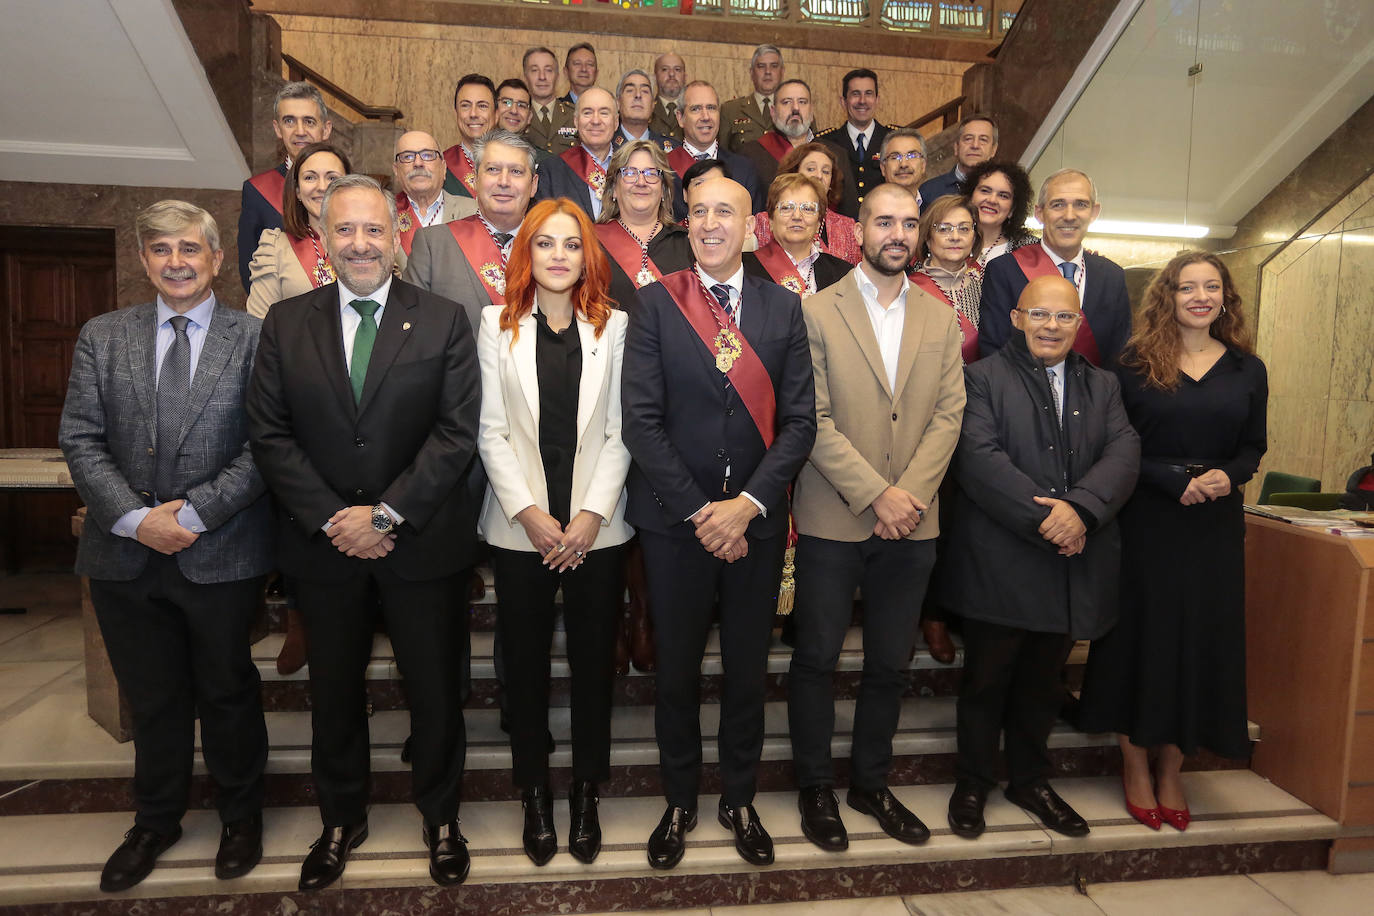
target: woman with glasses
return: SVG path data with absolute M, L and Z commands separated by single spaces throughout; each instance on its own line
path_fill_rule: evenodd
M 814 141 L 799 145 L 786 154 L 779 164 L 777 175 L 797 173 L 817 180 L 825 191 L 824 204 L 824 218 L 819 221 L 816 238 L 823 251 L 854 265 L 861 259 L 862 253 L 855 236 L 855 221 L 837 211 L 843 196 L 843 176 L 836 153 L 829 144 Z M 771 212 L 756 214 L 754 220 L 755 237 L 760 248 L 766 246 L 772 239 Z
M 601 194 L 602 206 L 595 232 L 611 261 L 611 296 L 621 309 L 631 309 L 638 304 L 638 289 L 656 281 L 663 275 L 689 267 L 693 261 L 686 231 L 672 219 L 672 172 L 660 147 L 648 140 L 635 140 L 623 144 L 612 157 L 608 171 L 613 180 L 606 182 Z
M 973 266 L 980 274 L 993 258 L 1038 241 L 1024 226 L 1031 212 L 1033 201 L 1033 190 L 1027 173 L 1015 162 L 992 160 L 973 167 L 960 185 L 961 193 L 968 198 L 976 215 L 983 244 Z
M 607 294 L 609 269 L 589 219 L 572 200 L 558 198 L 538 203 L 525 218 L 513 242 L 507 269 L 506 304 L 484 308 L 477 342 L 483 389 L 477 446 L 489 481 L 478 530 L 491 547 L 515 783 L 523 794 L 523 848 L 535 865 L 545 865 L 557 851 L 549 777 L 548 721 L 551 643 L 556 615 L 555 594 L 560 588 L 572 685 L 572 777 L 568 849 L 577 860 L 590 864 L 601 850 L 597 785 L 609 778 L 614 629 L 621 600 L 623 545 L 634 532 L 624 519 L 629 454 L 621 439 L 620 375 L 628 315 L 614 308 Z
M 785 173 L 777 175 L 768 190 L 767 203 L 772 239 L 754 252 L 744 254 L 745 271 L 749 274 L 781 285 L 804 298 L 837 282 L 852 269 L 849 263 L 822 251 L 816 237 L 824 206 L 824 192 L 819 181 L 798 173 Z
M 968 198 L 946 195 L 927 205 L 920 220 L 916 251 L 917 262 L 909 276 L 910 281 L 955 309 L 963 341 L 962 352 L 965 365 L 978 359 L 978 324 L 982 274 L 972 267 L 980 250 L 982 238 L 980 227 L 974 216 L 975 210 Z
M 1212 254 L 1192 250 L 1176 257 L 1149 283 L 1134 330 L 1116 370 L 1127 415 L 1141 438 L 1140 482 L 1120 516 L 1122 544 L 1121 599 L 1116 628 L 1092 643 L 1082 694 L 1079 725 L 1087 732 L 1116 732 L 1123 759 L 1123 789 L 1128 813 L 1156 831 L 1165 823 L 1184 831 L 1191 819 L 1179 772 L 1186 756 L 1204 748 L 1223 757 L 1243 759 L 1251 755 L 1246 706 L 1244 590 L 1244 522 L 1240 489 L 1254 474 L 1266 449 L 1267 370 L 1253 352 L 1241 302 L 1224 263 Z

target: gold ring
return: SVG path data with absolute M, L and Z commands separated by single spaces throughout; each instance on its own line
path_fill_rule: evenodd
M 565 545 L 561 543 L 557 545 L 556 550 L 558 553 L 562 553 L 566 549 Z

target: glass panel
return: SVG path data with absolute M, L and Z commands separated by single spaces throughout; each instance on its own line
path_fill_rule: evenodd
M 861 23 L 867 20 L 869 12 L 869 0 L 802 0 L 801 8 L 804 17 L 809 20 L 849 24 Z
M 951 2 L 951 0 L 941 0 L 939 12 L 938 25 L 942 31 L 961 31 L 987 33 L 989 29 L 988 5 L 984 3 Z
M 729 0 L 729 14 L 773 19 L 786 17 L 786 0 Z
M 913 30 L 926 31 L 931 29 L 936 3 L 931 0 L 884 0 L 881 15 L 881 23 L 894 30 Z

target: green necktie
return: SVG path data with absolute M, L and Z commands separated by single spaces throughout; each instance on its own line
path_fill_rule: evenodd
M 351 384 L 356 404 L 361 401 L 369 361 L 375 342 L 378 328 L 374 315 L 381 306 L 378 302 L 368 299 L 355 299 L 350 306 L 362 317 L 354 339 L 350 364 L 350 374 Z

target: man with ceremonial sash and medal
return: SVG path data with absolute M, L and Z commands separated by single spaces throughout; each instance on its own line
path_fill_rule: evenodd
M 613 139 L 618 127 L 618 108 L 615 98 L 606 90 L 593 87 L 582 92 L 577 101 L 574 119 L 579 143 L 570 149 L 540 162 L 538 168 L 540 178 L 535 197 L 540 200 L 567 197 L 576 203 L 595 220 L 601 215 L 601 193 L 607 184 L 607 171 L 613 151 Z
M 241 282 L 246 292 L 250 285 L 249 265 L 264 229 L 282 227 L 283 193 L 286 176 L 295 156 L 305 147 L 329 139 L 332 129 L 323 98 L 315 87 L 305 82 L 290 82 L 278 92 L 274 102 L 273 131 L 285 150 L 284 161 L 273 168 L 253 176 L 243 183 L 237 242 Z
M 505 265 L 512 241 L 521 224 L 538 180 L 534 167 L 535 149 L 522 136 L 497 128 L 476 140 L 473 150 L 478 162 L 477 213 L 465 218 L 417 231 L 403 277 L 409 282 L 463 305 L 475 332 L 479 327 L 482 307 L 504 303 Z
M 477 213 L 478 205 L 476 199 L 456 196 L 442 190 L 447 168 L 436 141 L 430 134 L 420 131 L 408 131 L 398 138 L 395 147 L 393 170 L 395 180 L 400 246 L 397 256 L 398 265 L 403 268 L 412 249 L 415 233 L 422 228 L 445 223 Z
M 480 74 L 470 73 L 460 79 L 455 90 L 454 105 L 456 121 L 462 141 L 443 152 L 447 173 L 443 188 L 447 193 L 462 197 L 476 197 L 476 159 L 474 145 L 478 138 L 496 125 L 496 88 L 489 78 Z
M 683 135 L 682 145 L 668 154 L 668 161 L 678 179 L 674 184 L 673 211 L 676 220 L 685 220 L 687 213 L 682 183 L 687 171 L 697 162 L 710 159 L 722 162 L 730 172 L 732 178 L 744 186 L 751 196 L 751 209 L 757 213 L 765 208 L 767 188 L 759 185 L 756 172 L 748 159 L 727 149 L 719 140 L 721 117 L 719 98 L 711 84 L 703 80 L 694 80 L 684 88 L 676 117 Z
M 699 687 L 700 669 L 714 609 L 718 602 L 724 678 L 718 740 L 722 789 L 717 818 L 734 836 L 737 852 L 752 865 L 772 864 L 774 847 L 753 806 L 757 767 L 763 744 L 766 667 L 788 533 L 788 488 L 812 448 L 816 431 L 812 369 L 799 296 L 744 274 L 741 255 L 750 215 L 749 194 L 740 184 L 724 178 L 706 180 L 688 189 L 689 237 L 696 263 L 640 290 L 640 305 L 630 313 L 622 386 L 623 438 L 634 460 L 628 481 L 628 518 L 638 529 L 646 560 L 657 651 L 656 734 L 667 809 L 646 845 L 652 867 L 671 868 L 683 858 L 686 833 L 696 825 L 702 755 Z
M 799 79 L 789 79 L 780 84 L 775 95 L 777 104 L 773 108 L 773 128 L 758 138 L 740 147 L 739 152 L 751 162 L 762 186 L 767 189 L 777 173 L 782 160 L 793 148 L 814 139 L 811 91 L 808 84 Z
M 1084 249 L 1083 244 L 1089 226 L 1101 214 L 1095 186 L 1089 176 L 1076 169 L 1063 169 L 1047 177 L 1040 188 L 1034 214 L 1043 226 L 1041 243 L 1020 247 L 989 262 L 984 273 L 980 307 L 979 346 L 983 357 L 995 353 L 1013 334 L 1010 315 L 1029 280 L 1042 276 L 1062 276 L 1074 284 L 1079 293 L 1083 321 L 1079 321 L 1073 349 L 1095 366 L 1113 367 L 1130 335 L 1132 314 L 1122 268 L 1111 260 Z

